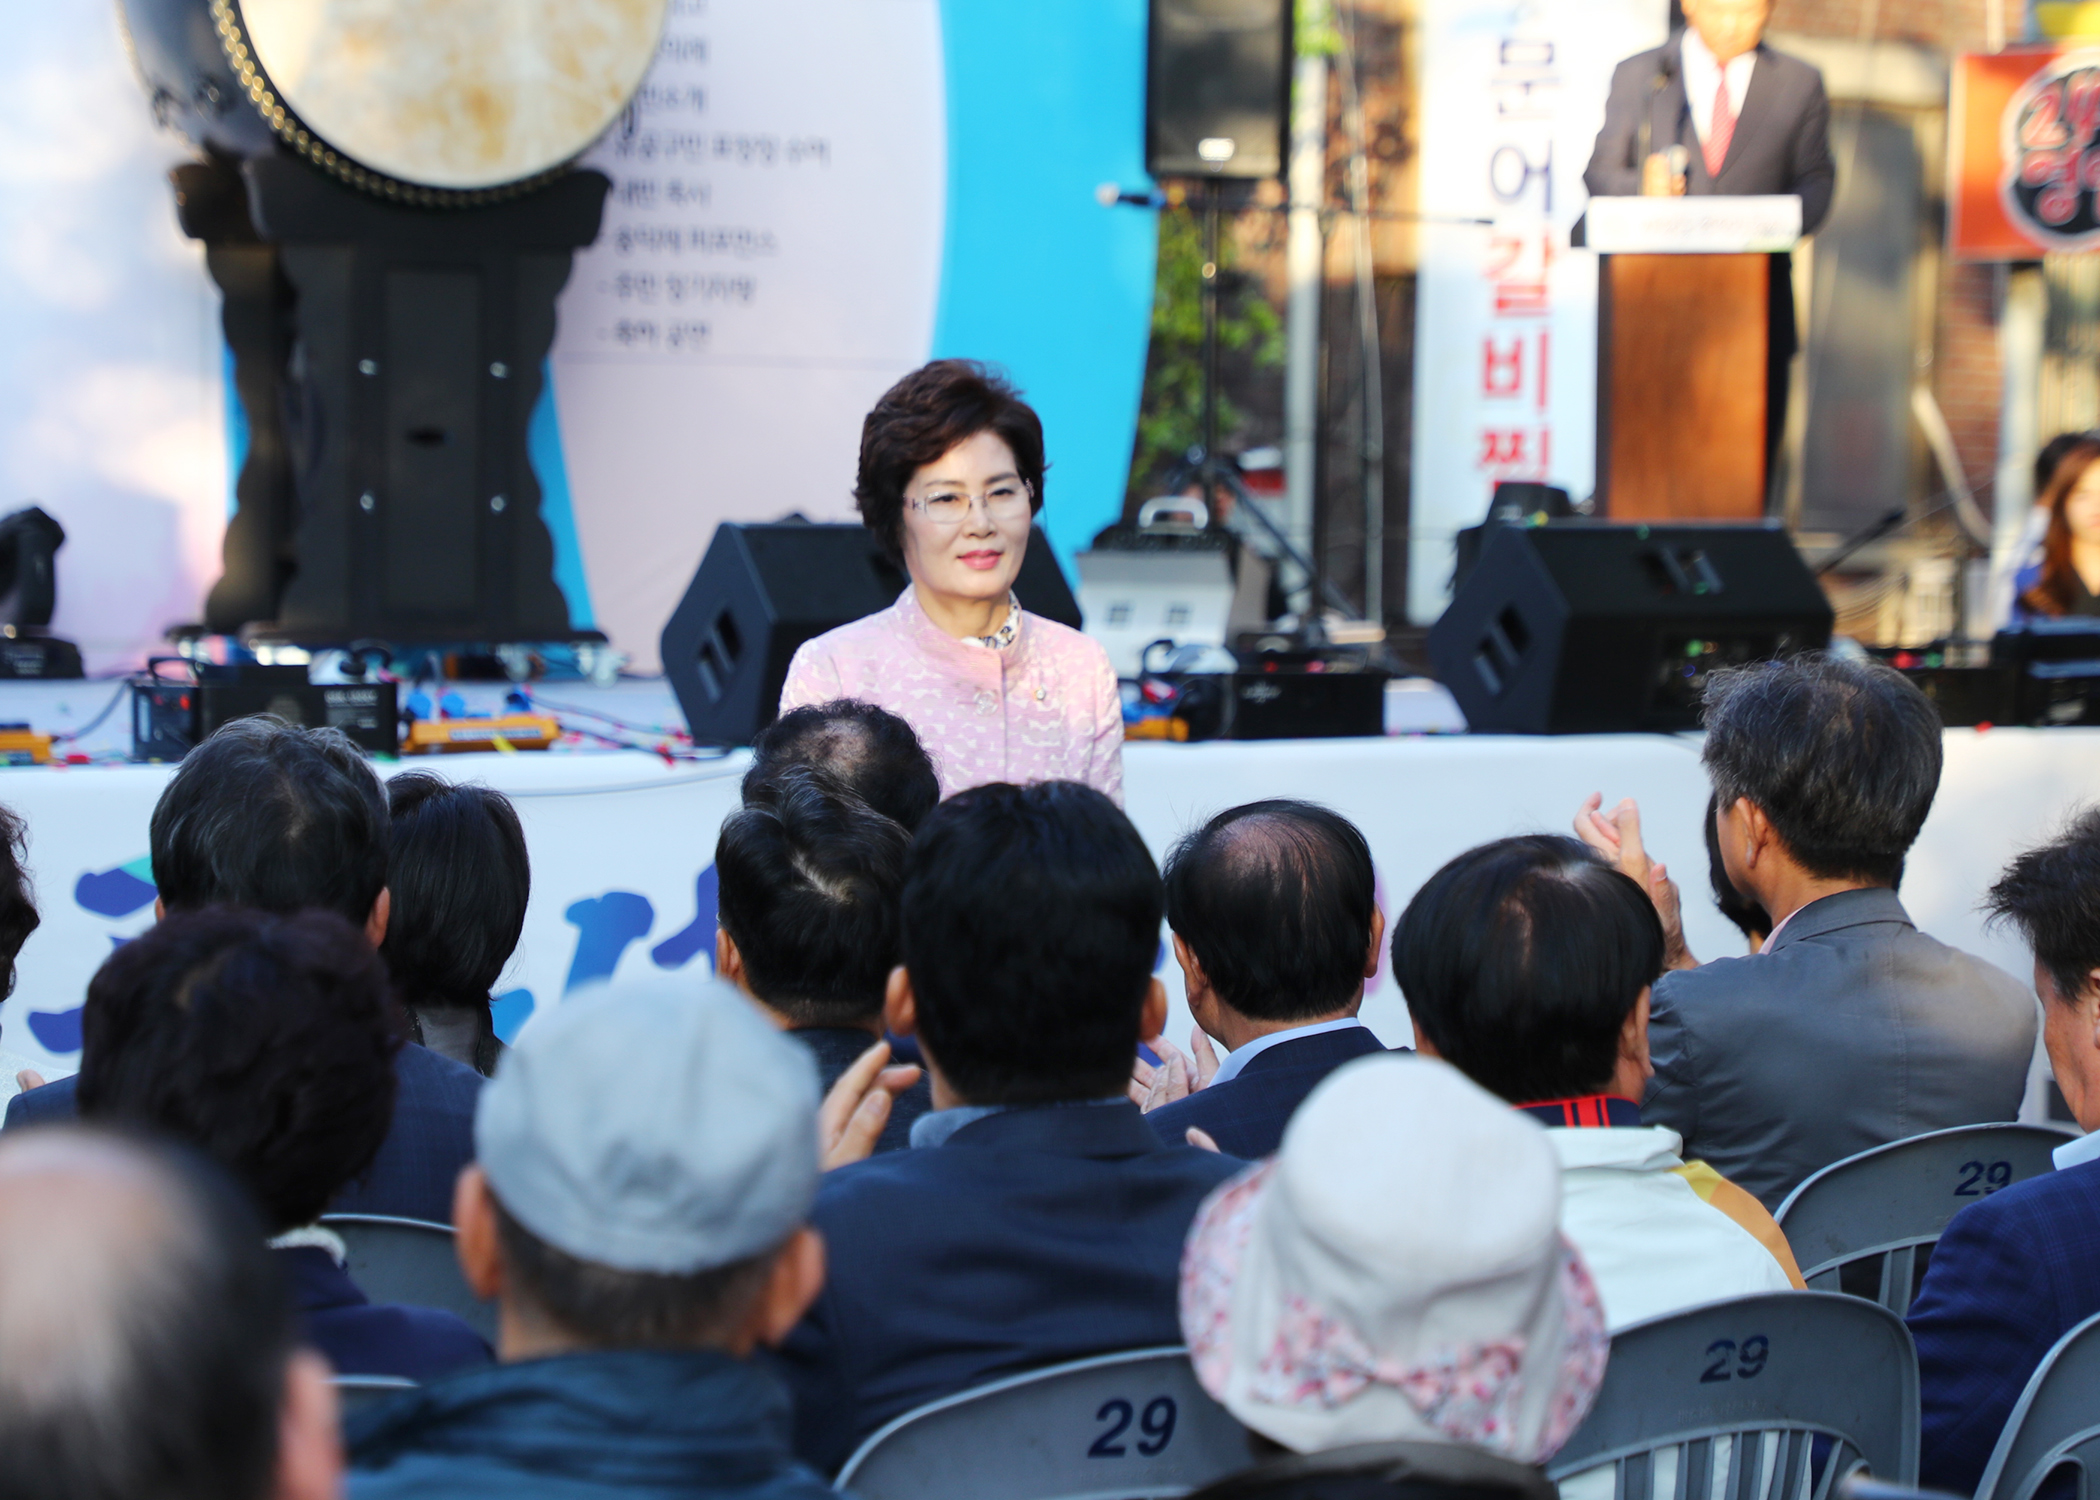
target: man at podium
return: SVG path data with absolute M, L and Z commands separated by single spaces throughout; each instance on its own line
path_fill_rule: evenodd
M 1602 129 L 1584 179 L 1593 196 L 1674 195 L 1798 195 L 1802 200 L 1802 233 L 1813 233 L 1827 215 L 1836 175 L 1828 138 L 1829 107 L 1820 72 L 1810 64 L 1770 49 L 1761 40 L 1772 9 L 1771 0 L 1682 0 L 1687 25 L 1662 46 L 1629 58 L 1615 69 Z
M 1801 233 L 1810 234 L 1828 217 L 1836 173 L 1828 139 L 1829 105 L 1820 71 L 1808 63 L 1773 50 L 1762 42 L 1773 0 L 1682 0 L 1687 25 L 1662 46 L 1624 60 L 1614 71 L 1603 124 L 1584 178 L 1592 196 L 1737 195 L 1797 195 L 1801 200 Z M 1784 427 L 1788 364 L 1798 345 L 1789 256 L 1772 256 L 1768 356 L 1767 457 Z

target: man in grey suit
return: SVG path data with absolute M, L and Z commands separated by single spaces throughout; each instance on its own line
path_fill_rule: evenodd
M 1829 214 L 1836 172 L 1828 138 L 1829 105 L 1819 70 L 1763 44 L 1773 0 L 1683 0 L 1687 25 L 1663 46 L 1626 59 L 1614 72 L 1605 115 L 1584 179 L 1592 196 L 1681 195 L 1798 195 L 1802 201 L 1802 233 L 1812 234 Z M 1767 463 L 1785 424 L 1788 364 L 1799 346 L 1789 255 L 1771 256 L 1767 374 Z
M 1993 966 L 1918 932 L 1895 893 L 1905 856 L 1929 812 L 1942 768 L 1941 722 L 1929 700 L 1901 675 L 1876 663 L 1812 656 L 1713 673 L 1705 696 L 1703 760 L 1717 793 L 1716 832 L 1729 884 L 1763 906 L 1777 924 L 1758 953 L 1698 965 L 1684 949 L 1675 886 L 1641 851 L 1637 808 L 1625 801 L 1606 819 L 1591 800 L 1576 829 L 1652 894 L 1671 938 L 1672 968 L 1653 987 L 1650 1037 L 1654 1071 L 1643 1106 L 1644 1119 L 1679 1131 L 1686 1159 L 1701 1159 L 1773 1208 L 1811 1173 L 1857 1152 L 1927 1131 L 2016 1117 L 2034 1050 L 2038 1004 L 2025 985 Z

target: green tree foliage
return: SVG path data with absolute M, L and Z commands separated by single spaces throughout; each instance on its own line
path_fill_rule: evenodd
M 1203 344 L 1203 243 L 1201 210 L 1193 205 L 1160 212 L 1156 284 L 1146 376 L 1130 477 L 1131 497 L 1142 499 L 1179 457 L 1202 440 Z M 1284 348 L 1282 321 L 1252 278 L 1233 273 L 1234 245 L 1229 223 L 1220 246 L 1221 301 L 1219 323 L 1220 346 L 1227 356 L 1249 350 L 1257 370 L 1281 365 Z M 1240 420 L 1240 412 L 1220 391 L 1219 424 L 1222 450 Z

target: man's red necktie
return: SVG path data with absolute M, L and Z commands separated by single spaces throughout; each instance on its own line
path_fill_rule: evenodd
M 1717 87 L 1710 127 L 1703 145 L 1703 157 L 1709 178 L 1717 178 L 1721 171 L 1729 149 L 1736 121 L 1724 71 L 1723 75 Z

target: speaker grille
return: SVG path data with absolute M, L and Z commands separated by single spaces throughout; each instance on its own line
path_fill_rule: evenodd
M 1292 41 L 1290 0 L 1152 0 L 1147 105 L 1147 169 L 1156 177 L 1268 178 L 1280 175 L 1284 166 Z

